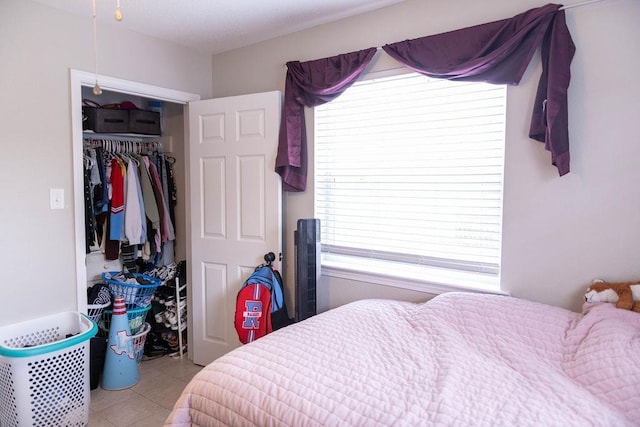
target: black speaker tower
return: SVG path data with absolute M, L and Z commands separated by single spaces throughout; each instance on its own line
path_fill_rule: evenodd
M 320 219 L 299 219 L 297 222 L 297 229 L 294 233 L 295 249 L 295 321 L 298 322 L 303 320 L 316 314 L 317 310 L 316 299 L 316 288 L 320 278 Z

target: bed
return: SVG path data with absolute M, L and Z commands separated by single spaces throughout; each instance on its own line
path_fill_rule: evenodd
M 266 426 L 410 426 L 423 425 L 486 426 L 628 426 L 640 424 L 640 313 L 621 310 L 608 303 L 586 304 L 581 313 L 505 296 L 464 293 L 447 293 L 421 304 L 384 300 L 362 300 L 329 311 L 275 332 L 225 355 L 201 370 L 186 387 L 165 424 L 172 426 L 253 425 Z

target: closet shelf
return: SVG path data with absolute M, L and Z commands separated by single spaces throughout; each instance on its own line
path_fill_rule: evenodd
M 83 138 L 96 139 L 107 139 L 116 140 L 125 139 L 130 140 L 138 138 L 141 140 L 150 139 L 159 139 L 162 135 L 141 134 L 127 133 L 119 133 L 115 134 L 111 133 L 98 133 L 91 131 L 84 130 L 83 133 Z

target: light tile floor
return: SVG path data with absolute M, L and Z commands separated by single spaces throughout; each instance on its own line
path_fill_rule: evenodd
M 99 387 L 91 391 L 90 416 L 89 427 L 123 427 L 127 426 L 146 427 L 155 427 L 162 426 L 187 383 L 203 367 L 193 364 L 186 356 L 182 359 L 165 356 L 150 360 L 143 360 L 139 366 L 140 381 L 132 387 L 124 390 L 112 391 L 105 390 Z

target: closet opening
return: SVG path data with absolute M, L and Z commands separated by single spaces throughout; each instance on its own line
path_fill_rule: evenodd
M 150 185 L 156 193 L 163 197 L 165 213 L 161 204 L 154 206 L 163 220 L 165 229 L 169 232 L 169 237 L 163 236 L 156 249 L 151 230 L 146 227 L 147 235 L 141 237 L 145 251 L 123 245 L 119 247 L 105 247 L 104 233 L 106 228 L 107 200 L 101 213 L 85 209 L 86 267 L 86 284 L 91 285 L 101 280 L 101 273 L 108 271 L 122 271 L 125 267 L 130 271 L 135 264 L 148 266 L 150 262 L 160 269 L 186 259 L 185 158 L 183 105 L 106 90 L 99 96 L 95 96 L 90 87 L 82 87 L 82 100 L 84 105 L 119 106 L 125 103 L 144 111 L 153 108 L 160 113 L 160 134 L 98 133 L 83 129 L 82 146 L 84 171 L 93 171 L 95 193 L 107 189 L 100 178 L 99 170 L 111 170 L 112 165 L 133 168 L 140 177 L 149 176 L 150 166 L 158 180 L 159 188 L 155 188 L 153 179 L 139 183 Z M 100 200 L 94 200 L 93 206 L 103 206 Z M 91 164 L 97 160 L 100 166 Z M 91 194 L 96 198 L 103 195 Z
M 160 267 L 171 264 L 176 267 L 180 261 L 188 261 L 189 231 L 187 227 L 187 143 L 185 127 L 185 103 L 201 98 L 197 95 L 104 76 L 98 76 L 103 92 L 99 97 L 92 93 L 95 75 L 71 69 L 71 97 L 74 165 L 74 215 L 76 259 L 77 297 L 78 311 L 87 313 L 87 289 L 102 280 L 102 273 L 122 271 L 129 262 L 150 262 Z M 103 231 L 104 214 L 100 224 L 86 219 L 97 217 L 87 209 L 85 179 L 85 173 L 97 159 L 96 154 L 100 156 L 103 166 L 116 159 L 116 163 L 127 166 L 129 160 L 138 169 L 138 177 L 143 166 L 153 164 L 158 174 L 158 185 L 166 194 L 166 216 L 174 238 L 162 242 L 162 252 L 151 251 L 152 258 L 143 259 L 143 245 L 136 246 L 133 252 L 129 250 L 133 245 L 119 247 L 114 257 L 113 248 L 108 255 L 104 243 L 104 236 L 95 228 L 88 227 L 89 223 Z M 150 135 L 135 133 L 97 133 L 83 129 L 82 105 L 118 105 L 125 102 L 141 110 L 154 110 L 160 112 L 161 133 Z M 187 297 L 190 292 L 187 279 Z M 192 322 L 187 317 L 187 326 Z M 132 252 L 136 258 L 131 260 Z

